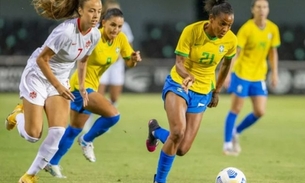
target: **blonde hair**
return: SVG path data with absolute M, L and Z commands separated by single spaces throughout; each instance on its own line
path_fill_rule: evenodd
M 55 20 L 59 19 L 63 19 L 77 17 L 79 16 L 78 9 L 79 7 L 83 7 L 84 3 L 90 0 L 32 0 L 32 3 L 38 14 L 43 17 L 50 19 L 55 19 Z

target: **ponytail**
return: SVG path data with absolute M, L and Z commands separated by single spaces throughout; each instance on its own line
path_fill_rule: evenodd
M 204 8 L 208 13 L 213 15 L 216 16 L 220 14 L 221 13 L 229 14 L 233 14 L 234 13 L 231 5 L 226 1 L 228 0 L 206 0 L 205 6 Z
M 78 11 L 78 6 L 83 5 L 84 1 L 88 1 L 86 0 L 32 0 L 32 3 L 37 13 L 41 16 L 50 19 L 59 20 L 57 19 L 62 19 L 71 18 L 79 16 Z

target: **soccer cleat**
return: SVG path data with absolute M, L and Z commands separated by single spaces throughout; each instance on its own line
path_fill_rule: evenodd
M 17 114 L 22 113 L 23 111 L 23 105 L 21 104 L 17 104 L 17 105 L 13 111 L 13 112 L 10 113 L 7 117 L 5 121 L 5 125 L 7 130 L 11 130 L 15 127 L 17 123 L 16 118 Z
M 239 134 L 236 134 L 236 132 L 233 136 L 232 142 L 233 146 L 233 151 L 237 153 L 238 155 L 241 151 L 241 147 L 239 141 Z
M 228 149 L 224 149 L 223 152 L 223 154 L 229 156 L 238 156 L 238 152 L 237 154 L 233 149 L 226 148 Z
M 38 179 L 38 177 L 34 175 L 31 175 L 25 174 L 19 179 L 18 183 L 37 183 Z
M 146 141 L 146 146 L 148 151 L 151 152 L 155 151 L 156 148 L 158 144 L 158 139 L 157 139 L 153 136 L 152 132 L 159 128 L 160 128 L 160 127 L 156 119 L 151 119 L 150 121 L 149 119 L 148 126 L 148 137 Z
M 83 140 L 83 136 L 85 135 L 81 135 L 80 137 L 79 135 L 78 142 L 82 149 L 84 157 L 89 161 L 91 162 L 95 162 L 96 160 L 96 158 L 93 150 L 94 148 L 93 143 L 91 142 L 87 142 Z
M 61 170 L 62 170 L 61 166 L 57 165 L 55 165 L 47 164 L 44 168 L 45 171 L 49 173 L 53 176 L 57 178 L 67 178 L 66 176 L 62 175 Z

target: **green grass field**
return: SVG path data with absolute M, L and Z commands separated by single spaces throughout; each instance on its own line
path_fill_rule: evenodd
M 242 134 L 241 143 L 243 150 L 240 156 L 236 157 L 223 156 L 222 152 L 223 124 L 230 104 L 229 96 L 222 95 L 218 107 L 206 111 L 199 133 L 190 152 L 184 157 L 177 157 L 168 179 L 168 183 L 213 183 L 218 172 L 223 168 L 233 166 L 242 170 L 245 174 L 249 183 L 296 183 L 305 182 L 305 109 L 305 96 L 269 96 L 266 115 L 254 126 Z M 134 95 L 124 94 L 121 98 L 119 108 L 121 115 L 121 121 L 109 132 L 94 141 L 97 163 L 90 163 L 83 157 L 79 146 L 75 143 L 69 152 L 62 161 L 63 173 L 69 178 L 65 179 L 56 179 L 43 171 L 39 172 L 39 182 L 44 183 L 115 183 L 119 182 L 126 183 L 151 183 L 156 169 L 160 148 L 154 153 L 147 152 L 145 145 L 147 134 L 147 121 L 151 118 L 157 118 L 161 125 L 167 127 L 167 122 L 162 100 L 159 94 L 132 94 Z M 16 183 L 21 175 L 28 169 L 36 154 L 42 140 L 35 144 L 30 144 L 20 137 L 15 129 L 10 132 L 6 131 L 3 124 L 0 130 L 0 174 L 0 183 Z M 0 121 L 3 121 L 19 101 L 17 94 L 0 94 Z M 247 101 L 243 110 L 238 119 L 242 119 L 251 108 L 250 102 Z

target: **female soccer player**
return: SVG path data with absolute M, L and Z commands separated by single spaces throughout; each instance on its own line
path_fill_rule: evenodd
M 118 61 L 116 62 L 104 73 L 103 74 L 100 79 L 100 83 L 98 91 L 102 94 L 104 95 L 107 87 L 109 87 L 110 100 L 116 107 L 117 105 L 118 99 L 122 91 L 124 81 L 125 63 L 123 58 L 119 57 Z M 134 37 L 132 33 L 131 29 L 129 25 L 125 20 L 122 27 L 122 32 L 126 35 L 128 40 L 130 44 L 132 44 Z M 104 3 L 104 8 L 106 9 L 115 8 L 119 8 L 120 10 L 120 4 L 115 0 L 109 0 Z
M 68 0 L 55 2 L 39 0 L 34 0 L 33 3 L 38 12 L 43 16 L 52 19 L 57 19 L 70 18 L 77 13 L 80 17 L 67 20 L 56 27 L 48 37 L 44 44 L 33 52 L 27 63 L 22 75 L 19 87 L 23 105 L 18 105 L 5 121 L 7 130 L 12 130 L 16 125 L 21 136 L 30 142 L 37 142 L 41 136 L 43 125 L 43 111 L 45 111 L 48 121 L 49 128 L 47 136 L 40 146 L 37 156 L 28 170 L 20 179 L 18 183 L 33 183 L 37 182 L 36 174 L 45 167 L 57 151 L 59 142 L 65 131 L 66 124 L 69 116 L 69 101 L 76 99 L 69 89 L 69 82 L 68 78 L 71 70 L 77 60 L 78 73 L 79 81 L 79 88 L 83 103 L 81 105 L 86 107 L 88 100 L 87 92 L 84 87 L 86 62 L 89 56 L 100 39 L 100 32 L 95 28 L 100 18 L 102 5 L 100 0 L 86 0 L 74 1 Z
M 58 151 L 57 152 L 45 169 L 54 176 L 60 178 L 64 178 L 60 171 L 59 162 L 61 159 L 67 152 L 72 145 L 74 140 L 81 131 L 90 115 L 92 112 L 101 116 L 95 121 L 95 122 L 89 131 L 78 138 L 78 142 L 82 149 L 84 157 L 91 162 L 95 162 L 96 158 L 93 149 L 93 140 L 104 133 L 119 121 L 120 115 L 118 111 L 109 101 L 106 97 L 99 93 L 97 91 L 99 84 L 99 78 L 113 63 L 117 61 L 120 55 L 124 58 L 127 66 L 130 67 L 134 67 L 141 59 L 139 51 L 134 52 L 125 35 L 121 31 L 124 20 L 122 10 L 115 8 L 106 11 L 103 17 L 100 30 L 101 34 L 101 39 L 94 50 L 88 61 L 86 75 L 85 84 L 89 99 L 87 106 L 83 106 L 83 99 L 80 92 L 80 81 L 78 77 L 78 71 L 74 72 L 70 80 L 72 93 L 75 97 L 71 104 L 71 109 L 70 116 L 71 122 L 62 138 L 60 142 Z
M 100 94 L 105 95 L 106 91 L 107 87 L 108 88 L 110 97 L 109 97 L 112 104 L 117 107 L 119 97 L 121 94 L 123 87 L 124 82 L 125 66 L 125 62 L 123 58 L 119 57 L 118 61 L 117 61 L 108 68 L 102 75 L 100 79 L 100 84 L 98 90 Z M 126 35 L 128 40 L 131 45 L 134 39 L 131 29 L 129 25 L 125 20 L 124 22 L 121 31 Z M 119 3 L 115 0 L 108 0 L 103 3 L 103 11 L 106 11 L 107 9 L 116 8 L 121 9 Z M 91 114 L 84 127 L 83 131 L 86 132 L 91 128 L 93 121 L 94 116 L 95 115 Z
M 254 0 L 252 4 L 252 10 L 253 18 L 247 21 L 239 30 L 237 35 L 238 41 L 238 46 L 236 58 L 232 71 L 231 77 L 228 77 L 226 82 L 230 83 L 228 90 L 231 94 L 231 108 L 226 118 L 225 124 L 224 143 L 223 150 L 226 155 L 238 155 L 241 151 L 238 138 L 240 133 L 255 123 L 265 112 L 267 97 L 267 88 L 265 82 L 267 71 L 267 64 L 266 59 L 269 55 L 272 76 L 271 81 L 272 86 L 275 87 L 278 81 L 278 55 L 277 48 L 280 44 L 279 28 L 267 18 L 269 11 L 269 4 L 267 0 Z M 235 121 L 243 106 L 244 100 L 246 97 L 250 97 L 252 102 L 253 112 L 249 113 L 235 129 L 234 127 Z
M 230 31 L 231 26 L 234 20 L 233 10 L 230 4 L 225 0 L 206 0 L 205 10 L 209 12 L 209 20 L 196 22 L 185 27 L 181 35 L 175 51 L 176 55 L 176 62 L 165 82 L 163 89 L 162 97 L 165 102 L 165 108 L 169 124 L 170 130 L 168 131 L 160 127 L 157 121 L 153 119 L 148 122 L 149 134 L 146 143 L 147 148 L 150 152 L 154 151 L 157 145 L 157 139 L 164 143 L 161 152 L 158 164 L 157 172 L 154 178 L 154 183 L 165 183 L 175 157 L 175 155 L 182 156 L 189 151 L 198 131 L 202 118 L 203 114 L 207 107 L 217 107 L 219 99 L 219 94 L 230 67 L 232 57 L 236 54 L 237 37 Z M 215 68 L 223 59 L 216 84 L 215 80 Z

